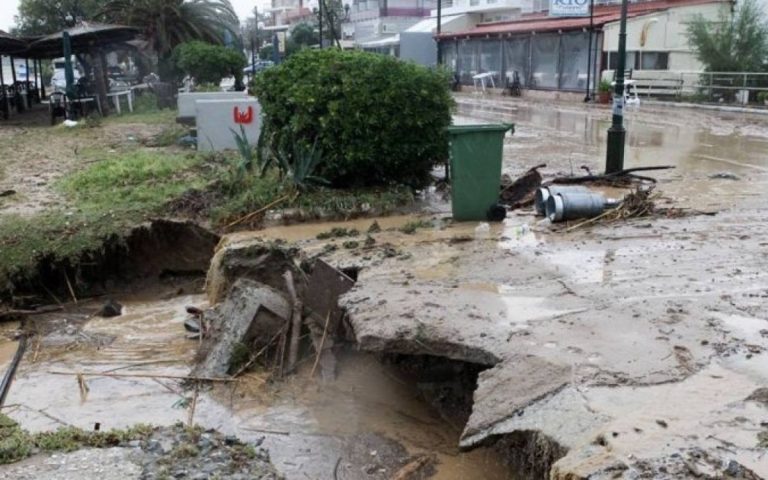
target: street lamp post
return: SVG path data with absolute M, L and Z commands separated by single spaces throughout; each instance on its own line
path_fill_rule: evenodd
M 255 33 L 251 39 L 251 48 L 252 52 L 251 59 L 251 77 L 255 76 L 257 39 L 259 34 L 258 29 L 258 7 L 254 7 L 254 21 Z
M 441 0 L 437 0 L 437 23 L 436 27 L 437 47 L 437 65 L 442 65 L 441 44 L 440 40 L 441 28 L 441 21 L 442 11 L 441 6 L 442 2 Z
M 626 39 L 627 35 L 626 31 L 628 0 L 622 0 L 620 27 L 618 50 L 618 58 L 615 79 L 615 85 L 613 103 L 612 126 L 608 129 L 606 164 L 605 173 L 613 173 L 623 169 L 626 131 L 623 125 L 624 103 L 624 79 L 626 63 Z
M 593 40 L 594 22 L 593 24 L 594 16 L 594 0 L 590 0 L 590 23 L 588 35 L 588 50 L 587 73 L 587 77 L 586 94 L 583 102 L 588 102 L 592 100 L 591 88 L 591 84 L 592 80 L 591 76 L 592 72 L 592 60 Z
M 323 10 L 323 0 L 319 0 L 318 12 L 319 18 L 319 35 L 320 43 L 319 48 L 323 50 L 323 18 L 324 14 Z

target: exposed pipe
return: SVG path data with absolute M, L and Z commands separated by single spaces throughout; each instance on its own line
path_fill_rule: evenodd
M 606 199 L 602 194 L 590 192 L 589 193 L 579 192 L 569 192 L 552 195 L 548 199 L 546 205 L 546 214 L 551 222 L 557 222 L 582 218 L 589 218 L 597 216 L 603 213 L 607 208 L 614 208 L 619 205 L 619 201 L 611 199 Z
M 546 205 L 547 201 L 551 195 L 555 195 L 559 193 L 574 192 L 587 193 L 591 192 L 588 188 L 582 185 L 551 185 L 549 186 L 540 188 L 536 190 L 534 201 L 534 206 L 536 214 L 543 217 L 546 213 Z
M 0 407 L 3 406 L 12 382 L 19 364 L 26 349 L 27 337 L 24 333 L 19 339 L 17 350 L 3 378 L 2 383 L 0 383 Z

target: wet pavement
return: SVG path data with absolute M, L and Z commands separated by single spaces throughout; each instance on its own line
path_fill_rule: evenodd
M 684 478 L 701 474 L 723 475 L 723 468 L 751 470 L 756 476 L 768 476 L 768 453 L 758 446 L 758 434 L 765 429 L 764 406 L 744 399 L 768 384 L 768 310 L 765 203 L 758 201 L 766 186 L 766 126 L 760 119 L 677 111 L 630 112 L 627 166 L 672 164 L 677 169 L 659 174 L 659 188 L 673 205 L 719 212 L 715 216 L 639 219 L 567 233 L 550 230 L 548 223 L 521 213 L 467 243 L 415 240 L 407 250 L 413 260 L 405 263 L 393 260 L 361 272 L 357 288 L 344 298 L 358 342 L 364 350 L 437 355 L 494 367 L 481 373 L 472 415 L 461 437 L 465 447 L 512 435 L 540 433 L 569 452 L 550 467 L 555 478 L 609 478 L 617 472 L 628 479 L 638 475 Z M 504 170 L 514 176 L 539 163 L 548 163 L 545 173 L 576 171 L 583 163 L 595 171 L 600 170 L 608 110 L 576 106 L 556 107 L 468 97 L 459 99 L 460 120 L 516 122 L 517 133 L 505 140 Z M 535 454 L 539 437 L 531 437 L 516 448 Z M 738 179 L 709 177 L 721 171 L 736 175 Z M 451 224 L 442 235 L 451 237 Z

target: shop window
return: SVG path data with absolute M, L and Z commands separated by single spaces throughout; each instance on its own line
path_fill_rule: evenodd
M 480 58 L 479 73 L 492 73 L 493 75 L 494 85 L 500 86 L 502 63 L 502 48 L 500 40 L 483 40 L 480 46 Z
M 668 70 L 668 62 L 669 52 L 640 52 L 638 56 L 638 64 L 637 68 L 643 70 Z
M 636 58 L 636 52 L 626 52 L 626 58 L 625 69 L 628 70 L 636 68 L 635 64 Z M 608 57 L 608 70 L 616 70 L 618 63 L 618 52 L 609 52 Z
M 529 57 L 530 53 L 529 48 L 530 37 L 525 37 L 515 37 L 504 40 L 505 44 L 504 50 L 505 60 L 505 77 L 504 79 L 505 85 L 511 85 L 516 74 L 522 86 L 528 85 L 529 73 Z
M 556 89 L 559 85 L 559 52 L 560 36 L 557 34 L 540 34 L 532 37 L 531 62 L 531 75 L 530 82 L 532 87 L 537 88 L 543 88 Z

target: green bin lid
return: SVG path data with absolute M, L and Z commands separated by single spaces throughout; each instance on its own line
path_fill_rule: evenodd
M 452 125 L 446 128 L 449 133 L 454 134 L 461 134 L 481 132 L 506 132 L 510 129 L 514 134 L 514 124 L 466 124 L 464 125 Z

